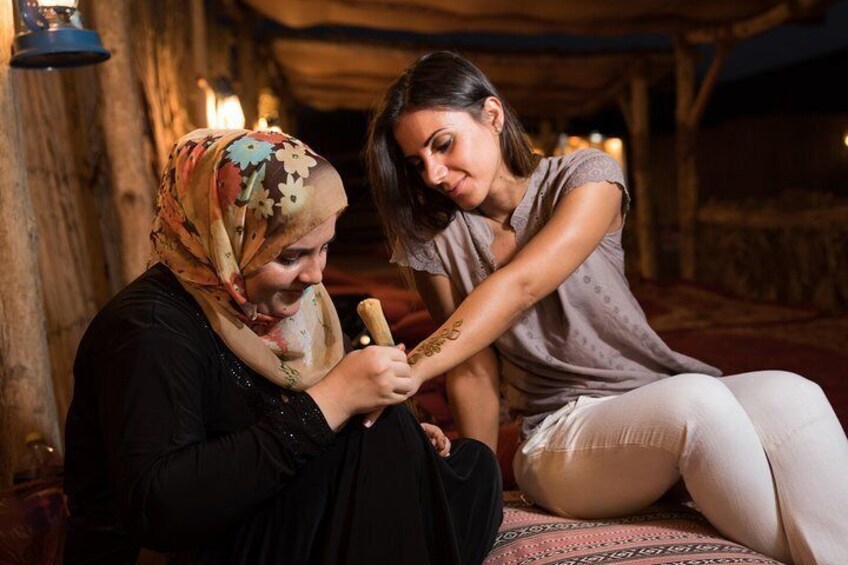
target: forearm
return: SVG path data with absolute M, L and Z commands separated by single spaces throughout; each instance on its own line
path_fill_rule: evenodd
M 490 373 L 477 373 L 459 368 L 449 372 L 446 379 L 448 396 L 452 413 L 456 422 L 460 437 L 466 437 L 478 440 L 490 447 L 493 451 L 497 451 L 497 446 L 499 423 L 499 398 L 498 375 Z
M 409 358 L 414 376 L 422 382 L 448 371 L 467 360 L 491 344 L 515 322 L 521 314 L 538 300 L 505 272 L 499 271 L 488 278 L 467 297 L 437 330 L 410 353 Z
M 333 435 L 312 401 L 304 394 L 284 405 L 280 412 L 267 415 L 252 426 L 222 437 L 178 448 L 147 463 L 127 456 L 128 474 L 119 480 L 118 491 L 123 493 L 125 522 L 139 541 L 148 547 L 161 550 L 181 549 L 190 543 L 204 539 L 235 520 L 248 514 L 294 479 L 305 464 L 327 450 L 333 444 Z

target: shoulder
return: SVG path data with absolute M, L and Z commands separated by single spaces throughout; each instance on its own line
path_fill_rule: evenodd
M 80 351 L 91 350 L 104 351 L 118 347 L 130 341 L 141 339 L 188 346 L 193 349 L 204 346 L 209 339 L 204 330 L 203 315 L 193 298 L 187 293 L 169 270 L 161 265 L 155 265 L 113 297 L 93 319 L 80 343 Z
M 613 157 L 597 149 L 582 149 L 566 155 L 544 159 L 545 164 L 548 168 L 548 176 L 552 181 L 557 180 L 567 188 L 571 188 L 591 182 L 600 182 L 605 181 L 619 184 L 625 187 L 625 181 L 621 167 Z
M 586 184 L 596 182 L 607 182 L 618 185 L 623 192 L 622 212 L 626 212 L 629 206 L 629 194 L 622 169 L 618 162 L 611 156 L 597 149 L 582 149 L 567 155 L 543 159 L 539 166 L 542 177 L 540 181 L 540 193 L 556 202 L 573 189 Z

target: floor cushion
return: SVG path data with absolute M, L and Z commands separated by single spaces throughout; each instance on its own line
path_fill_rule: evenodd
M 674 565 L 761 564 L 780 565 L 778 562 L 724 538 L 696 510 L 680 505 L 654 505 L 635 515 L 613 519 L 585 521 L 557 517 L 525 502 L 516 490 L 505 494 L 504 518 L 493 549 L 483 565 L 599 565 L 603 564 Z

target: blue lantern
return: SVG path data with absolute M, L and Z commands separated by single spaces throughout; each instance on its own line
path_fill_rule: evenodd
M 99 63 L 108 59 L 111 55 L 102 45 L 99 35 L 95 31 L 84 29 L 78 6 L 78 0 L 18 0 L 18 5 L 22 31 L 15 38 L 13 44 L 13 53 L 10 63 L 13 67 L 39 69 L 66 68 Z

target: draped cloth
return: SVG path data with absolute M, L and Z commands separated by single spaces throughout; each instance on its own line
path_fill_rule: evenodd
M 175 144 L 162 177 L 151 236 L 153 251 L 152 260 L 164 263 L 198 302 L 216 333 L 243 362 L 276 384 L 292 390 L 304 390 L 325 376 L 343 355 L 343 339 L 338 317 L 323 284 L 312 285 L 305 291 L 297 314 L 279 320 L 258 312 L 245 290 L 245 278 L 278 257 L 281 251 L 345 208 L 347 202 L 341 178 L 331 165 L 302 142 L 284 133 L 202 129 L 188 134 Z

